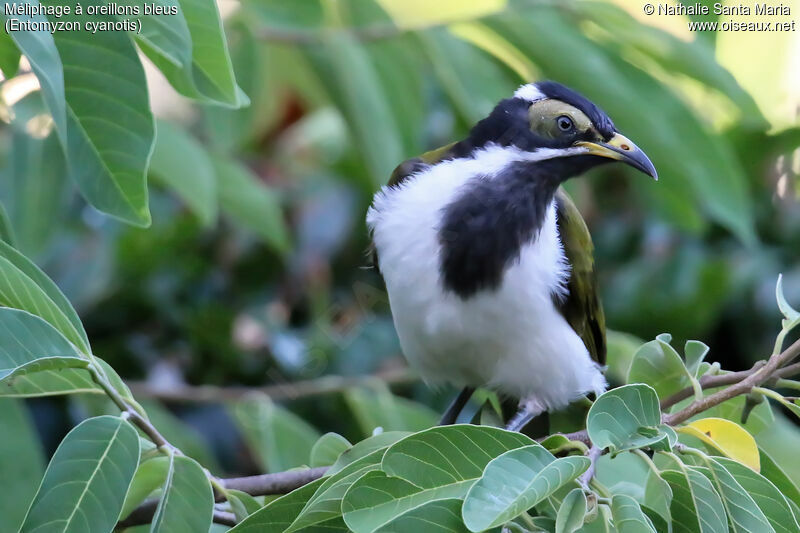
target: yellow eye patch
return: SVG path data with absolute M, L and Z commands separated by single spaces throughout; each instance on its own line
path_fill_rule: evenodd
M 531 130 L 544 137 L 551 138 L 556 138 L 563 134 L 563 131 L 558 128 L 558 118 L 562 116 L 569 117 L 574 125 L 575 129 L 580 132 L 584 132 L 593 128 L 592 122 L 583 112 L 576 108 L 559 100 L 551 99 L 544 99 L 533 103 L 530 107 L 528 113 Z

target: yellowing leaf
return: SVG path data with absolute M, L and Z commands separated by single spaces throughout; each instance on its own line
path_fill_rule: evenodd
M 720 418 L 705 418 L 691 423 L 686 426 L 677 428 L 677 431 L 697 438 L 720 451 L 726 456 L 747 466 L 756 472 L 760 472 L 760 458 L 756 442 L 752 435 L 739 425 L 732 421 Z

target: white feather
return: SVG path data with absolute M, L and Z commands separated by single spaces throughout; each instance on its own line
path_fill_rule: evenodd
M 514 97 L 523 99 L 532 102 L 545 98 L 545 95 L 535 86 L 537 85 L 531 83 L 520 86 L 514 93 Z
M 546 159 L 565 155 L 563 150 L 522 151 L 515 148 L 490 146 L 471 157 L 442 162 L 393 187 L 385 187 L 376 194 L 367 218 L 378 253 L 380 269 L 386 283 L 395 324 L 403 351 L 410 362 L 428 382 L 447 381 L 459 386 L 487 386 L 548 409 L 558 408 L 591 391 L 605 391 L 606 381 L 581 340 L 552 303 L 553 294 L 565 291 L 569 272 L 557 230 L 555 207 L 551 203 L 538 238 L 523 247 L 518 261 L 508 268 L 498 290 L 484 290 L 465 300 L 443 289 L 440 281 L 438 229 L 444 208 L 466 182 L 478 175 L 495 176 L 512 161 Z

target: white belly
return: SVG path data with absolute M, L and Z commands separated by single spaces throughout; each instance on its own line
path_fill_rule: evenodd
M 536 239 L 522 248 L 519 260 L 509 267 L 499 288 L 483 290 L 465 300 L 443 288 L 440 281 L 437 227 L 443 209 L 454 190 L 463 185 L 463 177 L 472 175 L 473 160 L 456 160 L 435 166 L 425 174 L 404 183 L 400 188 L 386 189 L 376 195 L 374 206 L 368 215 L 399 338 L 405 355 L 426 381 L 446 381 L 457 385 L 487 386 L 518 398 L 534 398 L 548 409 L 561 407 L 588 392 L 605 390 L 605 380 L 582 342 L 553 304 L 553 290 L 564 292 L 568 273 L 557 231 L 554 206 L 550 206 L 541 231 Z

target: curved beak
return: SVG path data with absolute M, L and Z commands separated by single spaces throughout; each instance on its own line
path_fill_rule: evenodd
M 657 172 L 653 164 L 648 157 L 642 150 L 626 137 L 619 133 L 615 133 L 613 137 L 607 142 L 600 142 L 582 141 L 575 144 L 579 146 L 586 148 L 589 154 L 604 157 L 623 162 L 650 176 L 657 181 L 658 177 Z

